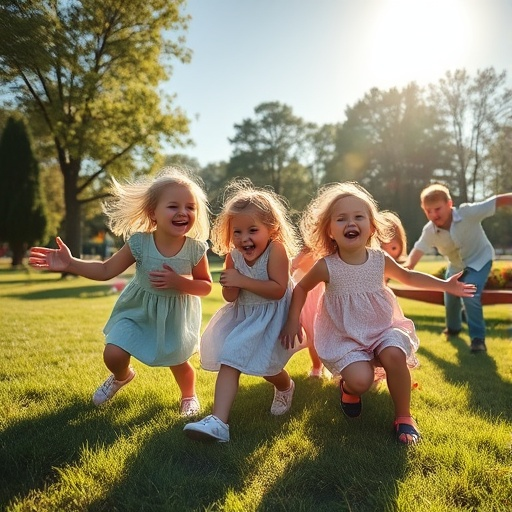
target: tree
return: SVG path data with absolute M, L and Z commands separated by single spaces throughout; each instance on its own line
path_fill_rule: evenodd
M 456 187 L 453 192 L 460 202 L 473 201 L 484 196 L 489 185 L 487 177 L 492 176 L 492 162 L 490 151 L 495 141 L 505 126 L 510 126 L 512 119 L 512 90 L 505 87 L 506 71 L 498 75 L 492 67 L 477 72 L 477 76 L 473 80 L 464 69 L 446 73 L 439 83 L 430 86 L 430 101 L 439 110 L 445 121 L 453 154 L 451 166 Z
M 277 194 L 283 194 L 285 190 L 283 176 L 286 168 L 291 164 L 296 164 L 299 160 L 312 126 L 293 114 L 291 107 L 277 102 L 260 103 L 254 110 L 255 114 L 255 119 L 244 119 L 241 124 L 235 124 L 236 135 L 228 141 L 234 146 L 233 154 L 227 168 L 228 176 L 234 177 L 240 175 L 250 177 L 256 185 L 271 185 Z
M 45 239 L 45 232 L 47 223 L 44 204 L 42 198 L 38 163 L 33 155 L 30 139 L 23 120 L 10 117 L 7 122 L 0 141 L 0 240 L 8 242 L 12 255 L 12 267 L 20 266 L 28 246 Z
M 347 108 L 346 113 L 347 119 L 338 130 L 335 157 L 327 168 L 325 181 L 355 180 L 359 182 L 373 194 L 382 208 L 394 210 L 400 215 L 411 238 L 419 234 L 424 218 L 419 207 L 419 192 L 430 180 L 436 170 L 446 168 L 449 161 L 444 142 L 445 138 L 440 120 L 435 109 L 427 105 L 422 96 L 422 91 L 416 84 L 412 83 L 400 91 L 395 88 L 385 91 L 374 88 L 352 107 Z
M 168 78 L 173 58 L 186 62 L 190 56 L 181 36 L 175 41 L 163 39 L 171 30 L 187 29 L 187 19 L 178 12 L 184 0 L 30 0 L 5 0 L 0 6 L 0 83 L 5 93 L 9 85 L 11 101 L 30 118 L 33 130 L 41 139 L 46 136 L 63 177 L 65 210 L 65 239 L 74 255 L 79 255 L 81 247 L 81 205 L 105 196 L 104 186 L 109 176 L 125 176 L 150 170 L 145 162 L 153 161 L 163 141 L 180 144 L 188 128 L 188 120 L 180 110 L 172 108 L 172 98 L 162 96 L 157 89 L 160 82 Z

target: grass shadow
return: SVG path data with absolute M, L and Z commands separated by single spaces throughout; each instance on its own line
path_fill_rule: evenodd
M 150 422 L 161 408 L 157 404 L 147 405 L 143 413 L 113 428 L 113 416 L 119 411 L 127 408 L 129 404 L 125 397 L 120 397 L 115 406 L 108 410 L 96 408 L 92 403 L 80 400 L 37 419 L 32 418 L 19 421 L 2 430 L 0 434 L 0 444 L 2 451 L 2 464 L 0 468 L 0 503 L 6 504 L 15 499 L 46 488 L 59 479 L 58 468 L 79 464 L 82 450 L 87 446 L 102 445 L 112 445 L 121 435 L 128 435 L 134 427 L 142 422 Z M 44 393 L 33 393 L 18 398 L 27 408 L 29 403 L 47 399 Z
M 449 338 L 448 342 L 456 348 L 457 363 L 452 363 L 444 359 L 425 347 L 420 347 L 418 352 L 421 356 L 426 357 L 441 370 L 446 381 L 453 384 L 466 386 L 469 391 L 469 399 L 470 407 L 477 413 L 485 412 L 494 417 L 501 417 L 508 422 L 512 422 L 512 412 L 510 408 L 510 397 L 512 397 L 512 384 L 503 380 L 498 373 L 496 362 L 487 352 L 471 353 L 468 348 L 467 342 L 459 336 Z

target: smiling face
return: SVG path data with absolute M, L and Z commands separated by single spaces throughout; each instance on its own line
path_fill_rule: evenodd
M 452 220 L 452 206 L 453 204 L 451 200 L 439 200 L 435 201 L 422 203 L 422 208 L 427 218 L 435 224 L 439 228 L 449 230 Z
M 242 213 L 238 213 L 230 220 L 230 231 L 233 244 L 237 250 L 241 253 L 248 264 L 254 263 L 263 253 L 267 247 L 270 240 L 271 233 L 267 226 L 263 224 L 253 212 L 247 210 Z
M 337 200 L 333 205 L 329 228 L 329 234 L 336 242 L 340 256 L 345 252 L 353 253 L 357 251 L 366 254 L 366 247 L 369 240 L 374 231 L 367 204 L 361 199 L 355 196 L 349 195 Z
M 197 204 L 194 196 L 188 187 L 178 184 L 171 184 L 162 190 L 157 202 L 154 210 L 151 215 L 151 219 L 155 222 L 158 232 L 165 233 L 170 236 L 183 236 L 188 233 L 195 223 L 197 211 Z

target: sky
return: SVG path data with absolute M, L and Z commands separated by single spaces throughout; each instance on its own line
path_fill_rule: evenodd
M 494 67 L 497 72 L 507 71 L 507 85 L 512 84 L 512 0 L 188 0 L 183 12 L 191 16 L 185 44 L 194 52 L 189 64 L 174 63 L 172 76 L 165 86 L 165 93 L 175 94 L 174 106 L 182 108 L 190 119 L 190 136 L 196 145 L 186 148 L 176 148 L 169 151 L 187 155 L 196 159 L 200 165 L 229 160 L 232 150 L 228 139 L 235 134 L 234 125 L 254 116 L 254 108 L 263 102 L 276 101 L 291 106 L 294 114 L 319 125 L 344 122 L 346 106 L 352 106 L 374 87 L 384 90 L 394 87 L 402 88 L 413 81 L 421 85 L 438 82 L 446 72 L 464 68 L 474 77 L 479 69 Z

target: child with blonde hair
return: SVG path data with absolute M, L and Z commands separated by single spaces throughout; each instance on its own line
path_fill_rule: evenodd
M 100 405 L 111 399 L 115 393 L 135 377 L 135 371 L 129 362 L 132 356 L 150 366 L 169 366 L 181 392 L 180 412 L 184 417 L 199 413 L 200 407 L 195 391 L 195 370 L 188 360 L 198 349 L 202 313 L 200 297 L 208 295 L 213 287 L 206 256 L 209 227 L 208 209 L 206 195 L 192 174 L 176 168 L 164 168 L 155 179 L 144 178 L 136 182 L 123 184 L 113 180 L 112 193 L 114 199 L 103 206 L 113 233 L 124 237 L 127 241 L 121 249 L 105 261 L 88 261 L 73 257 L 64 242 L 57 236 L 58 249 L 35 247 L 31 249 L 29 262 L 33 267 L 76 274 L 90 279 L 104 281 L 119 275 L 135 263 L 136 269 L 134 277 L 122 292 L 104 329 L 106 340 L 103 356 L 105 364 L 112 374 L 93 394 L 94 405 Z
M 404 444 L 413 444 L 419 441 L 420 433 L 410 411 L 411 379 L 409 368 L 416 365 L 415 353 L 419 344 L 412 321 L 405 318 L 395 296 L 385 284 L 385 278 L 392 278 L 415 287 L 446 291 L 461 296 L 472 296 L 475 286 L 457 281 L 461 274 L 457 274 L 445 281 L 430 275 L 408 270 L 398 264 L 380 248 L 380 241 L 388 237 L 389 223 L 379 212 L 373 197 L 356 182 L 330 184 L 320 189 L 317 196 L 308 206 L 301 221 L 301 229 L 306 244 L 320 259 L 295 287 L 287 321 L 281 335 L 284 347 L 293 346 L 297 335 L 301 340 L 300 314 L 309 292 L 320 283 L 325 283 L 325 291 L 321 298 L 315 324 L 315 345 L 320 358 L 333 375 L 340 375 L 340 406 L 345 415 L 351 418 L 359 417 L 362 410 L 361 395 L 370 389 L 374 381 L 374 365 L 382 365 L 386 371 L 388 387 L 395 407 L 394 425 L 397 441 Z
M 381 241 L 381 248 L 391 256 L 396 262 L 403 264 L 407 258 L 407 238 L 405 230 L 401 221 L 397 214 L 391 211 L 382 211 L 381 215 L 387 220 L 390 227 L 388 237 Z
M 229 415 L 238 390 L 241 373 L 262 377 L 274 386 L 274 397 L 270 412 L 274 415 L 281 415 L 287 412 L 291 406 L 295 385 L 284 367 L 294 350 L 283 348 L 279 341 L 279 335 L 286 319 L 292 292 L 292 282 L 290 276 L 290 257 L 297 252 L 296 234 L 289 220 L 284 200 L 269 189 L 255 188 L 250 181 L 238 179 L 231 183 L 226 190 L 224 205 L 212 228 L 213 252 L 226 256 L 223 270 L 220 277 L 223 297 L 228 303 L 213 316 L 203 334 L 200 348 L 201 364 L 204 369 L 218 372 L 215 388 L 214 401 L 212 414 L 197 422 L 187 424 L 184 429 L 186 435 L 194 439 L 229 442 Z

